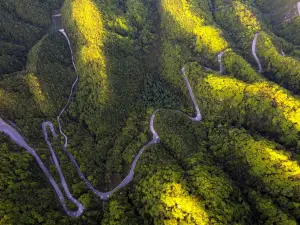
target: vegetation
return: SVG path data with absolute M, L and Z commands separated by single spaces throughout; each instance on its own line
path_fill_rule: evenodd
M 300 21 L 299 17 L 296 17 L 290 22 L 286 24 L 281 25 L 278 29 L 278 35 L 282 36 L 283 37 L 288 41 L 296 45 L 300 45 L 299 33 Z
M 252 41 L 254 37 L 254 34 L 262 30 L 263 26 L 259 20 L 256 16 L 257 15 L 250 3 L 250 1 L 232 0 L 234 1 L 215 1 L 215 17 L 218 24 L 226 31 L 228 35 L 238 48 L 242 50 L 242 54 L 250 59 L 251 51 L 251 47 Z
M 218 75 L 211 73 L 204 73 L 204 71 L 198 68 L 196 64 L 192 64 L 190 69 L 191 77 L 195 78 L 196 96 L 202 99 L 202 105 L 201 109 L 207 119 L 216 120 L 222 122 L 227 122 L 239 126 L 245 126 L 249 129 L 263 133 L 276 140 L 289 146 L 297 146 L 299 128 L 298 123 L 299 111 L 297 105 L 299 105 L 299 98 L 293 96 L 287 91 L 274 84 L 266 82 L 256 82 L 252 84 L 245 83 L 233 78 Z
M 258 55 L 262 61 L 263 66 L 264 64 L 264 69 L 266 73 L 266 76 L 283 86 L 297 94 L 299 94 L 300 86 L 299 82 L 300 70 L 300 65 L 299 61 L 291 57 L 286 57 L 279 54 L 268 35 L 262 32 L 259 37 L 257 47 Z
M 265 79 L 257 73 L 251 65 L 245 61 L 245 59 L 239 55 L 232 51 L 226 51 L 225 55 L 223 56 L 223 60 L 222 60 L 224 68 L 224 73 L 228 75 L 232 75 L 238 79 L 239 79 L 246 82 L 252 83 L 261 81 L 261 82 L 265 81 Z
M 136 98 L 141 89 L 144 76 L 143 58 L 141 57 L 153 40 L 154 36 L 151 32 L 152 26 L 151 22 L 141 18 L 146 15 L 152 16 L 144 3 L 140 1 L 130 1 L 123 5 L 125 13 L 121 13 L 116 9 L 112 12 L 104 9 L 112 7 L 113 2 L 102 5 L 103 13 L 98 10 L 96 3 L 90 0 L 84 1 L 66 1 L 64 7 L 64 18 L 71 37 L 71 42 L 74 43 L 76 63 L 81 79 L 76 100 L 80 117 L 89 127 L 95 133 L 101 135 L 111 131 L 112 128 L 118 129 L 123 122 L 129 110 L 133 109 Z M 106 28 L 104 25 L 107 20 L 109 22 Z M 108 114 L 111 119 L 107 120 Z
M 275 202 L 285 201 L 290 208 L 286 208 L 282 207 L 283 210 L 288 212 L 297 218 L 299 217 L 298 200 L 298 187 L 297 183 L 298 181 L 297 174 L 299 173 L 298 164 L 296 161 L 290 159 L 289 153 L 278 149 L 277 144 L 264 140 L 257 141 L 244 132 L 236 129 L 231 129 L 225 128 L 223 137 L 222 127 L 221 129 L 220 127 L 207 136 L 210 141 L 210 149 L 221 167 L 225 169 L 234 179 L 251 187 L 254 187 L 263 194 L 266 190 Z M 219 144 L 216 140 L 217 137 L 221 141 Z M 247 180 L 242 179 L 244 176 L 248 176 Z M 287 184 L 290 180 L 291 184 Z M 227 143 L 227 136 L 229 138 Z
M 281 0 L 271 1 L 267 0 L 267 1 L 256 0 L 255 2 L 258 6 L 260 10 L 264 12 L 266 16 L 265 16 L 272 26 L 274 32 L 288 41 L 296 45 L 300 45 L 299 32 L 300 22 L 299 17 L 296 16 L 299 14 L 297 7 L 298 1 L 296 0 L 285 0 L 287 1 Z
M 61 120 L 63 131 L 68 137 L 68 150 L 73 154 L 83 173 L 96 189 L 102 192 L 112 190 L 124 179 L 140 149 L 152 139 L 148 121 L 155 109 L 162 109 L 156 114 L 154 125 L 161 141 L 145 149 L 136 166 L 133 181 L 110 196 L 109 201 L 102 201 L 88 189 L 62 148 L 63 137 L 54 138 L 49 135 L 72 195 L 85 206 L 85 211 L 79 218 L 72 218 L 66 216 L 49 182 L 31 155 L 11 141 L 8 136 L 0 133 L 0 224 L 101 224 L 105 225 L 130 224 L 201 224 L 218 225 L 279 224 L 296 225 L 300 219 L 300 185 L 299 180 L 300 140 L 299 57 L 298 16 L 287 23 L 276 23 L 272 15 L 277 9 L 280 14 L 284 7 L 294 4 L 294 0 L 223 0 L 121 0 L 108 1 L 90 0 L 0 0 L 0 118 L 15 127 L 35 150 L 58 183 L 59 177 L 41 131 L 41 122 L 52 121 L 58 133 L 57 117 L 67 102 L 76 75 L 68 43 L 65 36 L 58 31 L 51 14 L 62 14 L 63 27 L 69 38 L 79 79 L 66 111 L 62 115 Z M 202 122 L 192 122 L 187 115 L 194 116 L 194 106 L 180 71 L 183 65 L 203 118 Z M 258 31 L 257 54 L 264 68 L 262 75 L 256 72 L 257 65 L 252 55 L 251 47 L 254 36 Z M 218 54 L 224 51 L 222 60 L 223 74 L 219 74 Z M 75 206 L 67 202 L 68 207 L 75 210 Z

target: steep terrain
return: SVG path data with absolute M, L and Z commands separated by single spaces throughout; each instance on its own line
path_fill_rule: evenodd
M 0 224 L 203 224 L 297 224 L 300 220 L 300 139 L 300 55 L 298 2 L 281 0 L 121 0 L 108 1 L 92 0 L 0 0 Z

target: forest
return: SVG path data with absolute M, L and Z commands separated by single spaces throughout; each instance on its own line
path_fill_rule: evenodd
M 300 223 L 300 9 L 297 0 L 10 0 L 0 0 L 0 225 L 44 224 L 49 225 L 100 224 L 105 225 L 150 224 L 249 225 L 295 225 Z M 21 135 L 24 140 L 35 152 L 53 177 L 52 181 L 33 155 L 13 138 L 12 131 Z M 58 136 L 46 129 L 49 139 L 45 139 L 42 127 L 48 120 Z M 52 183 L 57 183 L 65 198 L 61 199 Z M 66 208 L 79 213 L 74 216 L 67 215 Z M 110 194 L 107 198 L 100 198 L 95 192 Z M 76 200 L 83 206 L 82 211 L 77 211 Z M 48 150 L 50 141 L 57 157 Z M 65 182 L 57 166 L 56 157 L 60 166 Z M 72 199 L 64 189 L 67 184 Z M 76 166 L 71 159 L 70 155 L 76 160 Z

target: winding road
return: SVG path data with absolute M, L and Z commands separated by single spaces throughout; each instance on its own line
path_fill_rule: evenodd
M 76 78 L 72 85 L 70 93 L 66 104 L 61 111 L 57 117 L 57 120 L 59 128 L 59 132 L 64 136 L 65 140 L 64 146 L 67 147 L 68 140 L 67 136 L 63 133 L 62 128 L 60 121 L 60 118 L 61 116 L 64 112 L 69 104 L 71 98 L 73 94 L 74 90 L 79 78 L 76 66 L 74 61 L 74 57 L 73 52 L 70 41 L 64 29 L 59 29 L 59 32 L 61 32 L 67 40 L 70 51 L 72 63 L 76 74 Z
M 32 147 L 31 148 L 22 135 L 14 128 L 0 118 L 0 131 L 6 134 L 15 143 L 26 150 L 30 154 L 34 157 L 36 161 L 49 180 L 55 191 L 61 204 L 67 215 L 73 217 L 77 217 L 81 216 L 85 208 L 79 201 L 72 196 L 70 192 L 56 155 L 53 149 L 51 142 L 49 141 L 48 130 L 49 129 L 53 137 L 57 139 L 58 136 L 53 125 L 49 120 L 42 123 L 42 129 L 45 141 L 47 143 L 51 156 L 51 157 L 59 175 L 60 182 L 67 198 L 69 200 L 77 206 L 77 210 L 73 211 L 68 208 L 66 204 L 66 200 L 63 193 L 45 165 Z M 79 165 L 74 157 L 67 149 L 68 139 L 67 135 L 63 132 L 61 122 L 61 117 L 67 108 L 73 95 L 76 84 L 78 83 L 79 77 L 74 60 L 74 56 L 70 41 L 64 29 L 59 29 L 59 32 L 63 34 L 67 41 L 70 51 L 73 66 L 76 74 L 76 78 L 71 87 L 70 93 L 66 103 L 58 115 L 57 118 L 59 132 L 64 138 L 63 149 L 76 169 L 79 176 L 85 183 L 90 190 L 101 199 L 104 200 L 108 199 L 115 192 L 125 186 L 133 180 L 136 166 L 138 161 L 146 149 L 155 144 L 160 143 L 160 138 L 154 127 L 155 117 L 158 112 L 164 109 L 157 109 L 152 113 L 149 124 L 150 131 L 152 134 L 152 139 L 141 148 L 131 164 L 131 167 L 127 175 L 119 185 L 110 191 L 106 192 L 101 192 L 96 189 L 84 175 L 81 171 Z M 191 87 L 185 73 L 185 69 L 184 66 L 181 70 L 182 75 L 192 101 L 197 115 L 194 117 L 184 114 L 192 121 L 199 122 L 202 120 L 202 116 Z M 258 65 L 258 72 L 262 73 L 262 65 L 256 53 L 256 46 L 259 33 L 256 33 L 254 37 L 252 45 L 252 53 Z M 220 65 L 220 69 L 219 73 L 222 74 L 223 70 L 222 58 L 226 51 L 223 51 L 218 54 L 218 61 Z M 297 5 L 299 16 L 300 14 L 300 1 Z M 61 17 L 60 12 L 52 16 L 55 17 Z M 181 111 L 175 110 L 176 111 L 182 113 Z
M 84 212 L 84 206 L 76 199 L 72 196 L 70 192 L 62 171 L 51 143 L 49 140 L 47 128 L 49 128 L 53 137 L 58 139 L 58 135 L 55 130 L 53 124 L 49 121 L 43 122 L 42 127 L 45 141 L 47 144 L 51 154 L 51 156 L 58 172 L 61 184 L 63 188 L 67 198 L 77 206 L 77 210 L 75 211 L 70 210 L 66 205 L 65 199 L 62 192 L 47 168 L 42 161 L 33 148 L 31 148 L 18 131 L 9 125 L 0 118 L 0 132 L 3 132 L 10 137 L 11 140 L 21 147 L 26 149 L 28 153 L 34 157 L 40 167 L 47 177 L 54 189 L 67 215 L 74 217 L 78 217 Z M 150 119 L 150 130 L 153 136 L 152 140 L 150 141 L 141 148 L 133 161 L 129 172 L 125 178 L 117 187 L 110 191 L 106 192 L 100 192 L 91 184 L 81 171 L 79 166 L 72 154 L 68 151 L 67 146 L 68 137 L 63 133 L 60 121 L 60 117 L 65 111 L 74 92 L 74 88 L 78 81 L 78 74 L 74 60 L 73 51 L 68 37 L 63 28 L 58 31 L 61 32 L 67 40 L 71 54 L 72 61 L 76 74 L 76 78 L 73 84 L 66 104 L 58 115 L 57 119 L 60 134 L 64 136 L 65 140 L 63 147 L 63 149 L 75 167 L 78 174 L 92 192 L 103 200 L 107 199 L 116 191 L 122 188 L 132 181 L 137 162 L 145 150 L 149 147 L 160 142 L 159 134 L 155 131 L 154 124 L 156 114 L 163 109 L 158 109 L 154 111 Z M 194 117 L 187 115 L 191 121 L 199 122 L 202 120 L 202 116 L 191 87 L 185 73 L 185 69 L 184 66 L 181 70 L 182 75 L 192 101 L 197 115 Z M 178 112 L 183 113 L 177 110 L 175 110 Z
M 50 151 L 56 167 L 59 174 L 60 180 L 67 198 L 71 201 L 77 206 L 77 210 L 73 211 L 69 210 L 66 204 L 64 196 L 58 185 L 55 181 L 51 175 L 49 171 L 40 158 L 37 154 L 35 150 L 29 146 L 22 136 L 21 136 L 19 132 L 5 122 L 0 118 L 0 132 L 3 132 L 10 137 L 11 140 L 21 147 L 25 148 L 29 154 L 33 156 L 40 167 L 47 177 L 54 189 L 65 211 L 69 216 L 76 217 L 82 214 L 84 207 L 82 204 L 71 195 L 62 172 L 58 161 L 55 153 L 51 146 Z M 53 136 L 57 136 L 55 133 L 53 125 L 50 123 L 46 122 L 42 124 L 44 135 L 46 134 L 45 138 L 48 145 L 48 147 L 50 143 L 47 136 L 46 126 L 49 126 Z
M 220 68 L 219 73 L 222 74 L 223 72 L 223 67 L 222 58 L 225 53 L 225 50 L 223 51 L 222 52 L 218 54 L 218 62 L 220 66 Z
M 259 35 L 259 33 L 258 33 L 256 34 L 255 34 L 252 45 L 252 53 L 258 65 L 258 73 L 262 73 L 262 66 L 260 61 L 256 53 L 257 40 Z

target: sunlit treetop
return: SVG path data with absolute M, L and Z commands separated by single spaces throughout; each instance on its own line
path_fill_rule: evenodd
M 217 28 L 213 26 L 207 25 L 205 23 L 204 15 L 195 15 L 191 9 L 191 5 L 185 0 L 162 0 L 162 8 L 164 11 L 164 13 L 170 14 L 182 29 L 196 37 L 198 44 L 196 48 L 198 50 L 203 50 L 203 47 L 200 47 L 200 42 L 206 49 L 206 51 L 212 54 L 216 54 L 220 52 L 228 47 L 228 43 L 224 39 L 222 36 L 222 32 Z M 201 12 L 197 9 L 197 13 Z

